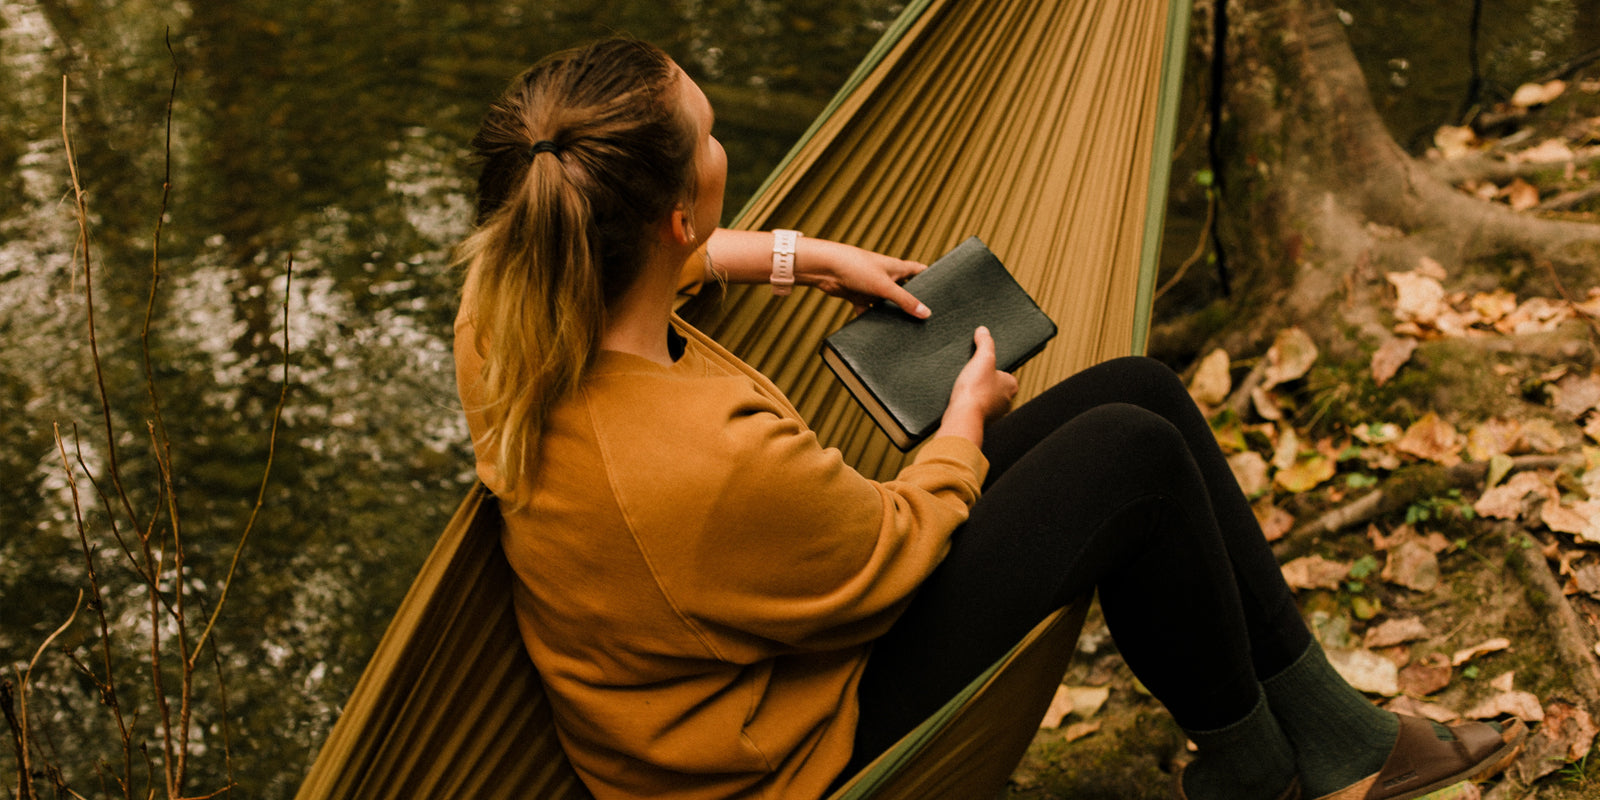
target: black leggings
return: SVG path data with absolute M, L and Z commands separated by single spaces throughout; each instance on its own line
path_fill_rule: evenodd
M 987 431 L 985 451 L 992 465 L 983 496 L 954 538 L 949 556 L 926 581 L 901 619 L 873 646 L 858 693 L 861 710 L 854 755 L 842 776 L 852 775 L 927 717 L 1000 657 L 1050 612 L 1097 589 L 1110 632 L 1130 668 L 1187 730 L 1211 730 L 1236 722 L 1259 700 L 1258 676 L 1270 677 L 1291 664 L 1312 642 L 1277 563 L 1207 424 L 1177 376 L 1157 361 L 1125 357 L 1080 372 L 1002 418 Z

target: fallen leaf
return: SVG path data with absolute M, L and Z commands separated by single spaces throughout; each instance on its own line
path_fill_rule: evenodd
M 1284 414 L 1274 394 L 1266 389 L 1259 386 L 1252 388 L 1250 395 L 1252 406 L 1261 418 L 1272 421 L 1280 421 L 1284 418 Z
M 1493 418 L 1472 426 L 1467 435 L 1466 452 L 1469 459 L 1475 461 L 1487 461 L 1495 456 L 1513 452 L 1521 441 L 1521 424 L 1513 419 Z
M 1368 630 L 1363 639 L 1363 646 L 1369 649 L 1377 649 L 1429 637 L 1433 634 L 1420 619 L 1415 617 L 1408 617 L 1388 620 Z
M 1460 714 L 1449 708 L 1439 704 L 1423 702 L 1409 696 L 1401 695 L 1385 703 L 1384 708 L 1390 711 L 1431 720 L 1445 724 L 1456 722 L 1461 718 Z
M 1418 800 L 1484 800 L 1484 795 L 1478 785 L 1469 781 L 1464 781 L 1430 792 Z
M 1068 690 L 1073 702 L 1072 714 L 1085 719 L 1092 717 L 1099 712 L 1109 698 L 1110 690 L 1109 686 L 1069 686 Z
M 1600 599 L 1600 564 L 1588 563 L 1578 567 L 1573 571 L 1572 578 L 1578 590 L 1596 599 Z
M 1351 686 L 1363 692 L 1391 696 L 1399 694 L 1398 669 L 1392 661 L 1366 649 L 1340 649 L 1328 651 L 1326 655 L 1331 665 Z
M 1395 423 L 1369 423 L 1357 426 L 1350 431 L 1354 437 L 1366 444 L 1380 445 L 1396 441 L 1403 435 L 1403 430 Z
M 1429 412 L 1408 428 L 1396 446 L 1399 451 L 1449 467 L 1460 463 L 1461 437 L 1453 426 L 1433 412 Z
M 1524 756 L 1518 762 L 1519 777 L 1529 783 L 1570 763 L 1580 761 L 1590 752 L 1597 734 L 1596 725 L 1589 712 L 1580 706 L 1561 699 L 1551 701 L 1542 711 L 1542 725 L 1529 739 Z
M 1544 713 L 1537 696 L 1525 691 L 1512 691 L 1500 692 L 1462 714 L 1469 719 L 1488 719 L 1508 713 L 1530 723 L 1543 719 Z
M 1281 426 L 1275 429 L 1276 435 L 1276 442 L 1274 446 L 1274 452 L 1270 462 L 1273 467 L 1280 470 L 1286 469 L 1294 465 L 1300 454 L 1300 443 L 1298 435 L 1294 428 L 1286 426 Z
M 1550 103 L 1566 91 L 1567 83 L 1558 79 L 1542 83 L 1524 83 L 1515 90 L 1509 101 L 1510 105 L 1520 108 L 1529 108 Z
M 1103 724 L 1101 720 L 1096 720 L 1085 722 L 1078 722 L 1067 726 L 1064 733 L 1064 740 L 1069 743 L 1086 737 L 1099 731 Z
M 1510 692 L 1514 690 L 1515 671 L 1506 671 L 1490 680 L 1489 685 L 1496 690 L 1503 692 Z
M 1296 518 L 1289 512 L 1268 501 L 1263 500 L 1254 504 L 1252 509 L 1266 540 L 1270 542 L 1279 540 L 1291 530 Z
M 1445 292 L 1438 280 L 1413 271 L 1409 272 L 1390 272 L 1386 274 L 1387 280 L 1396 287 L 1397 297 L 1394 313 L 1397 319 L 1403 322 L 1409 321 L 1429 326 L 1447 308 L 1445 304 Z
M 1452 126 L 1446 125 L 1438 128 L 1434 135 L 1434 143 L 1440 154 L 1446 160 L 1458 159 L 1470 153 L 1477 140 L 1476 135 L 1472 128 L 1465 126 Z
M 1499 288 L 1491 292 L 1474 294 L 1469 301 L 1469 307 L 1476 312 L 1484 322 L 1491 325 L 1515 310 L 1518 304 L 1515 293 L 1503 288 Z
M 1227 457 L 1228 463 L 1245 497 L 1255 497 L 1264 493 L 1271 487 L 1268 465 L 1263 457 L 1253 451 L 1247 450 Z
M 1318 349 L 1310 336 L 1298 327 L 1290 327 L 1279 332 L 1266 354 L 1267 364 L 1263 377 L 1262 386 L 1268 388 L 1303 377 L 1318 358 Z
M 1566 448 L 1567 444 L 1567 437 L 1549 420 L 1541 418 L 1527 420 L 1523 425 L 1523 433 L 1522 440 L 1527 449 L 1539 453 L 1550 454 L 1557 453 Z
M 1540 510 L 1540 520 L 1553 531 L 1575 535 L 1586 541 L 1600 543 L 1600 501 L 1575 501 L 1570 506 L 1561 504 L 1554 500 L 1546 500 Z
M 1201 361 L 1189 386 L 1189 392 L 1194 399 L 1205 405 L 1216 406 L 1224 402 L 1231 391 L 1230 358 L 1225 350 L 1219 348 L 1213 350 Z
M 1574 160 L 1576 156 L 1573 150 L 1565 141 L 1555 138 L 1545 140 L 1538 145 L 1516 154 L 1509 161 L 1517 162 L 1548 163 Z
M 1509 649 L 1511 644 L 1508 639 L 1501 637 L 1496 637 L 1456 652 L 1451 657 L 1451 666 L 1459 666 L 1482 655 Z
M 1065 685 L 1058 685 L 1051 702 L 1039 726 L 1042 729 L 1053 729 L 1059 727 L 1063 719 L 1073 711 L 1073 701 L 1071 693 Z
M 1510 313 L 1495 323 L 1494 328 L 1501 333 L 1516 335 L 1549 332 L 1571 317 L 1570 307 L 1542 297 L 1532 297 L 1525 301 Z
M 1536 187 L 1520 178 L 1516 178 L 1502 190 L 1513 210 L 1520 211 L 1529 209 L 1538 205 L 1540 201 L 1539 193 Z
M 1328 560 L 1316 555 L 1311 555 L 1292 560 L 1282 566 L 1282 572 L 1285 580 L 1292 589 L 1337 589 L 1350 571 L 1350 565 Z
M 1308 491 L 1333 477 L 1336 472 L 1336 466 L 1332 459 L 1320 454 L 1313 454 L 1300 459 L 1287 469 L 1280 470 L 1274 476 L 1274 482 L 1288 492 L 1297 493 Z
M 1453 675 L 1452 669 L 1447 662 L 1442 664 L 1432 661 L 1411 663 L 1401 670 L 1398 678 L 1401 691 L 1406 694 L 1420 697 L 1434 694 L 1448 687 Z
M 1499 519 L 1518 519 L 1525 509 L 1524 499 L 1528 494 L 1537 492 L 1546 497 L 1554 495 L 1555 490 L 1543 473 L 1530 471 L 1515 474 L 1506 483 L 1485 491 L 1473 507 L 1475 513 L 1481 516 Z
M 1448 277 L 1448 273 L 1440 262 L 1428 256 L 1424 255 L 1418 259 L 1418 268 L 1414 271 L 1418 274 L 1442 282 Z
M 1369 367 L 1376 386 L 1383 386 L 1396 374 L 1399 368 L 1409 361 L 1417 346 L 1417 340 L 1409 337 L 1394 337 L 1385 341 L 1373 356 Z
M 1559 380 L 1554 387 L 1555 391 L 1552 401 L 1552 409 L 1564 419 L 1576 420 L 1600 404 L 1600 375 L 1571 373 Z
M 1441 575 L 1437 557 L 1429 546 L 1419 540 L 1409 540 L 1390 550 L 1380 577 L 1384 580 L 1423 593 L 1430 592 L 1438 586 Z
M 1596 414 L 1591 416 L 1583 428 L 1583 432 L 1593 441 L 1600 442 L 1600 414 Z

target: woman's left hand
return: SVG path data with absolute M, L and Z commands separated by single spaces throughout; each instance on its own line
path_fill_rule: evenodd
M 856 247 L 828 240 L 805 237 L 799 241 L 795 258 L 797 282 L 813 286 L 828 294 L 850 302 L 858 314 L 880 299 L 887 299 L 916 318 L 926 318 L 932 312 L 899 284 L 927 268 L 924 264 L 880 254 Z

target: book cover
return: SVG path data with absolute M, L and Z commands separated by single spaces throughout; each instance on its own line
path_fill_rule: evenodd
M 973 353 L 973 333 L 978 326 L 988 326 L 995 340 L 997 367 L 1012 372 L 1041 350 L 1058 329 L 976 235 L 951 250 L 905 284 L 907 290 L 934 311 L 929 320 L 917 320 L 886 300 L 878 303 L 825 339 L 821 357 L 900 450 L 907 450 L 932 433 L 940 423 L 955 379 Z

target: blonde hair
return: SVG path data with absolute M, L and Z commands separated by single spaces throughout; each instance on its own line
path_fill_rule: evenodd
M 516 489 L 535 464 L 539 440 L 552 406 L 575 392 L 597 349 L 607 309 L 634 282 L 648 254 L 647 226 L 663 219 L 690 192 L 697 130 L 681 106 L 678 67 L 662 50 L 637 40 L 611 39 L 548 57 L 518 77 L 488 112 L 471 144 L 482 166 L 478 187 L 478 227 L 459 247 L 458 258 L 468 269 L 462 301 L 473 317 L 483 368 L 481 377 L 486 451 L 506 487 Z

